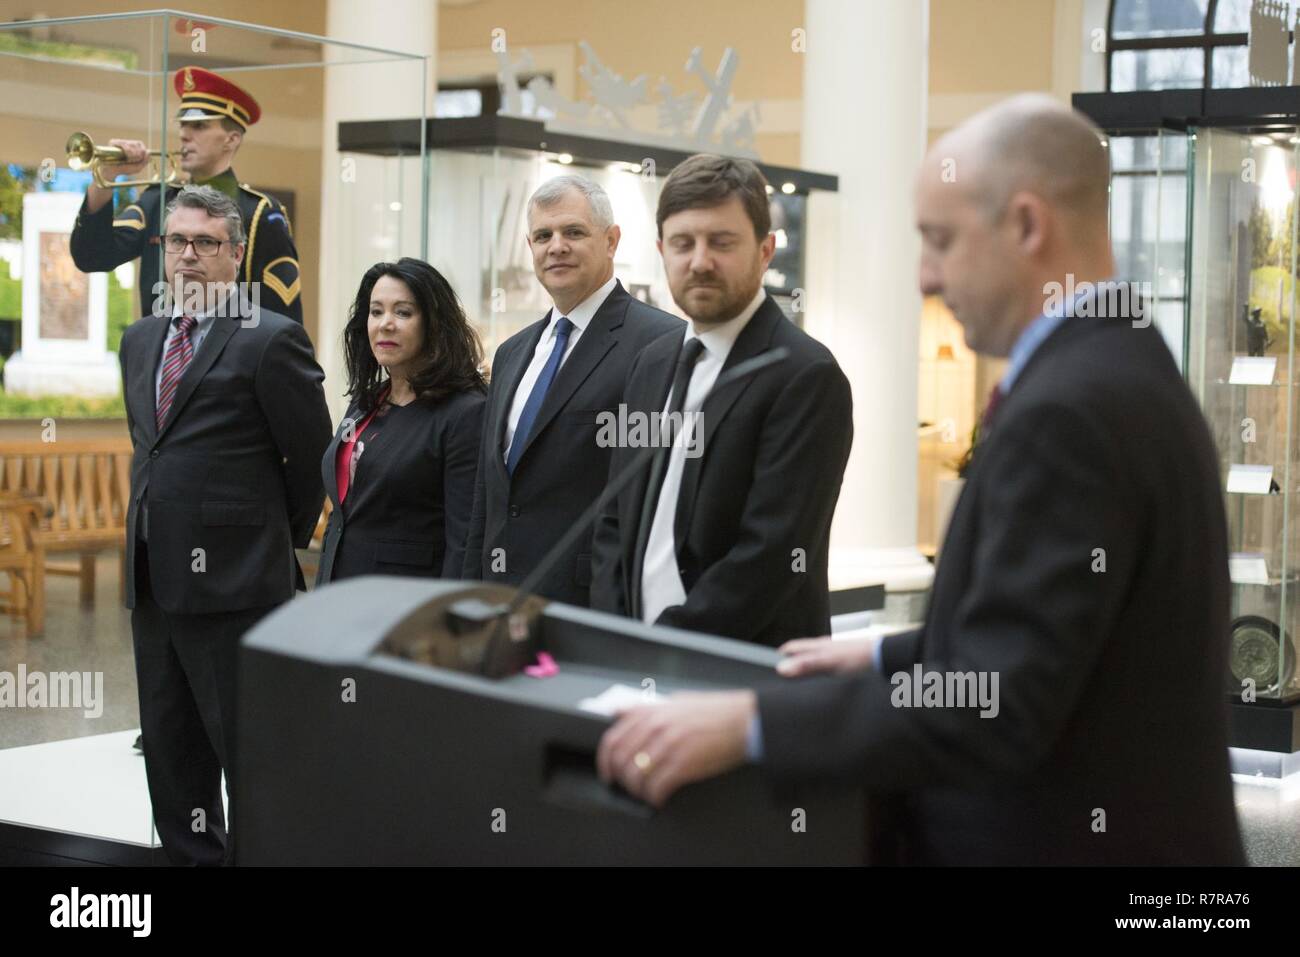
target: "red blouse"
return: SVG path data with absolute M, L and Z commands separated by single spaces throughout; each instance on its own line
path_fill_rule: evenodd
M 350 486 L 353 473 L 353 453 L 361 436 L 385 402 L 388 392 L 387 386 L 377 399 L 374 408 L 359 425 L 354 428 L 351 439 L 340 443 L 336 460 L 336 479 L 340 504 L 344 501 Z

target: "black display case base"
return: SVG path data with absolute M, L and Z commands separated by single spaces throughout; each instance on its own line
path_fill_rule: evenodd
M 1300 701 L 1281 703 L 1262 701 L 1247 704 L 1234 700 L 1230 705 L 1231 714 L 1229 743 L 1230 747 L 1290 754 L 1300 752 Z

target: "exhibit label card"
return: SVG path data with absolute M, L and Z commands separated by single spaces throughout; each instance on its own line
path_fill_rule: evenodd
M 1225 490 L 1229 493 L 1248 494 L 1268 494 L 1272 484 L 1273 467 L 1266 465 L 1255 465 L 1231 464 Z
M 1233 584 L 1267 585 L 1269 581 L 1267 563 L 1265 556 L 1259 553 L 1233 553 L 1229 558 L 1230 577 Z
M 1274 382 L 1277 360 L 1275 356 L 1254 357 L 1236 356 L 1233 362 L 1230 374 L 1229 383 L 1237 385 L 1270 385 Z

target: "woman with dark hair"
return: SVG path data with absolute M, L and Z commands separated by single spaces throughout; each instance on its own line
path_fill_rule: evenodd
M 406 258 L 372 266 L 363 276 L 343 337 L 351 404 L 323 460 L 324 483 L 333 507 L 324 538 L 316 586 L 343 578 L 369 574 L 460 578 L 473 496 L 485 398 L 485 383 L 480 372 L 481 346 L 450 284 L 427 262 Z

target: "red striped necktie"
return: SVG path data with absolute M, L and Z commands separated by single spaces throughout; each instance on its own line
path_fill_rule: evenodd
M 174 320 L 178 329 L 177 334 L 173 335 L 163 360 L 163 368 L 159 387 L 156 423 L 160 430 L 165 421 L 175 395 L 179 381 L 193 358 L 194 353 L 190 334 L 197 322 L 197 318 L 190 316 L 181 316 Z

